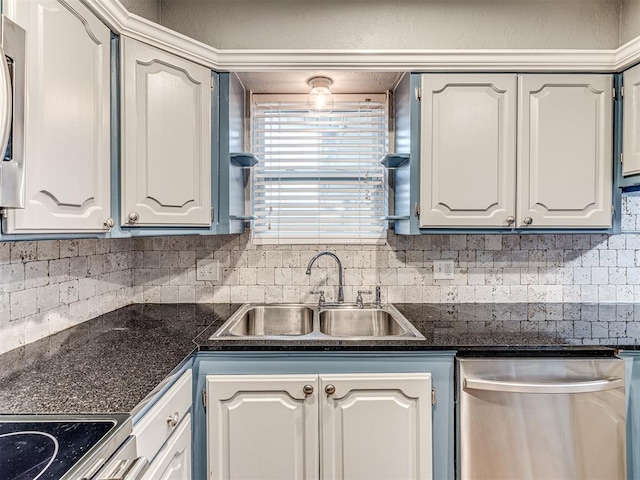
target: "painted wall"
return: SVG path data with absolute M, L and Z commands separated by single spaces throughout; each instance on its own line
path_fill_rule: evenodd
M 161 23 L 161 0 L 119 0 L 125 7 L 130 12 L 150 20 L 156 23 Z
M 640 36 L 640 0 L 622 0 L 620 7 L 620 43 L 621 45 L 639 36 Z
M 465 0 L 375 0 L 371 1 L 355 0 L 270 0 L 162 0 L 162 24 L 177 31 L 219 48 L 232 49 L 310 48 L 361 49 L 500 48 L 617 48 L 619 39 L 619 0 L 497 0 L 487 1 Z

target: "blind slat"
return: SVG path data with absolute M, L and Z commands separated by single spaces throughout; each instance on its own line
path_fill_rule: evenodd
M 354 101 L 356 97 L 350 95 L 343 101 L 335 95 L 335 107 L 331 113 L 319 117 L 308 113 L 304 96 L 255 96 L 252 108 L 252 149 L 261 159 L 254 172 L 254 240 L 258 243 L 311 243 L 314 239 L 325 243 L 332 240 L 342 242 L 355 241 L 378 244 L 384 236 L 386 201 L 383 169 L 379 162 L 387 150 L 387 107 L 384 95 L 362 95 L 362 99 L 371 98 L 375 101 Z

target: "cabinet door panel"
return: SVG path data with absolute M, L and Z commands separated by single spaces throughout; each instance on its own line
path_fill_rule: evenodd
M 421 208 L 420 222 L 422 227 L 476 226 L 491 227 L 508 227 L 507 217 L 515 215 L 515 159 L 516 75 L 433 75 L 422 76 L 421 125 Z
M 27 79 L 27 97 L 25 118 L 26 209 L 22 210 L 9 210 L 5 228 L 6 233 L 75 232 L 106 231 L 103 224 L 110 214 L 110 31 L 79 0 L 7 0 L 6 13 L 27 31 L 26 73 Z
M 180 423 L 163 448 L 159 451 L 157 456 L 153 460 L 143 477 L 143 480 L 191 480 L 191 427 L 190 414 L 188 414 Z
M 366 374 L 320 375 L 322 435 L 321 443 L 322 447 L 321 475 L 323 479 L 375 480 L 408 479 L 432 479 L 431 410 L 431 374 Z M 335 393 L 328 395 L 325 389 L 331 385 L 335 387 Z
M 210 479 L 236 480 L 241 479 L 318 479 L 319 465 L 317 385 L 317 375 L 212 375 L 207 377 L 208 419 L 208 467 Z M 303 389 L 306 384 L 313 387 L 314 393 L 305 396 Z
M 631 175 L 640 174 L 640 66 L 637 66 L 624 72 L 623 76 L 624 82 L 623 113 L 623 175 Z
M 138 218 L 133 225 L 182 225 L 207 226 L 211 224 L 211 117 L 211 71 L 206 68 L 128 38 L 122 37 L 123 100 L 123 179 L 123 225 L 129 224 L 128 213 L 136 213 Z
M 518 177 L 517 226 L 525 227 L 529 218 L 531 227 L 609 227 L 611 223 L 612 187 L 612 77 L 608 75 L 523 75 L 519 79 Z

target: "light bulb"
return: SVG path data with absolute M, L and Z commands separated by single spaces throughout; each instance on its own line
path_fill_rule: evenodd
M 311 91 L 307 97 L 307 107 L 310 113 L 320 116 L 330 113 L 334 107 L 334 98 L 329 88 L 332 84 L 332 80 L 325 77 L 313 77 L 307 83 L 312 87 Z

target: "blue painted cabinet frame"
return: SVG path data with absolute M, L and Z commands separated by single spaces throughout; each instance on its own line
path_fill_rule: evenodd
M 202 393 L 206 386 L 206 376 L 213 374 L 266 374 L 379 373 L 404 373 L 427 372 L 432 374 L 432 386 L 436 389 L 437 401 L 432 411 L 433 415 L 433 479 L 455 479 L 454 440 L 454 351 L 434 352 L 232 352 L 198 352 L 193 367 L 194 386 L 193 425 L 193 478 L 207 479 L 207 461 L 206 414 L 204 410 Z

